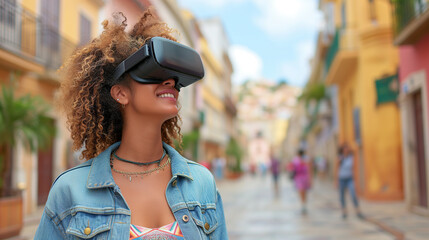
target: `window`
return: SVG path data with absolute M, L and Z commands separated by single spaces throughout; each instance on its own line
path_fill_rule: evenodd
M 45 46 L 53 51 L 58 51 L 59 49 L 59 4 L 60 4 L 59 0 L 41 0 L 41 12 L 42 34 L 41 39 L 43 47 Z
M 13 27 L 14 25 L 15 27 L 15 16 L 16 0 L 2 0 L 4 1 L 0 1 L 0 21 L 2 24 L 6 24 Z
M 371 22 L 375 24 L 377 23 L 376 8 L 374 1 L 375 0 L 369 0 L 370 14 L 370 18 Z

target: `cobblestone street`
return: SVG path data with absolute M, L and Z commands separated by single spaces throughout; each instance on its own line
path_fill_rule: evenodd
M 346 239 L 373 240 L 396 239 L 419 240 L 427 239 L 429 232 L 429 218 L 416 215 L 407 210 L 402 202 L 394 203 L 373 203 L 361 200 L 361 208 L 367 219 L 362 221 L 353 214 L 353 210 L 349 204 L 349 217 L 345 221 L 341 217 L 340 207 L 337 193 L 330 183 L 316 183 L 309 195 L 308 212 L 306 216 L 301 215 L 298 196 L 290 182 L 284 175 L 280 179 L 280 197 L 274 197 L 271 176 L 263 177 L 246 175 L 237 180 L 223 180 L 218 182 L 218 187 L 223 199 L 229 237 L 232 240 L 312 240 L 327 240 Z M 33 238 L 43 210 L 41 206 L 39 210 L 25 218 L 23 229 L 20 236 L 7 240 L 26 240 Z
M 295 239 L 310 240 L 347 239 L 372 239 L 376 240 L 395 239 L 393 235 L 371 222 L 357 218 L 350 209 L 348 219 L 344 220 L 341 218 L 340 207 L 335 190 L 328 184 L 318 184 L 310 191 L 307 215 L 302 216 L 298 197 L 289 180 L 284 176 L 280 179 L 280 197 L 274 197 L 272 186 L 271 176 L 262 177 L 245 176 L 238 180 L 234 181 L 225 180 L 219 181 L 218 186 L 223 198 L 229 236 L 231 240 L 270 239 Z

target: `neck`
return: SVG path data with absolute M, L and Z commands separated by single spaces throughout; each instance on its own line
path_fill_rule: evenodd
M 122 158 L 132 161 L 137 162 L 150 162 L 158 159 L 162 156 L 163 152 L 162 144 L 161 127 L 160 121 L 151 121 L 147 119 L 138 119 L 138 121 L 125 120 L 123 129 L 122 133 L 122 137 L 121 144 L 116 152 L 116 154 Z

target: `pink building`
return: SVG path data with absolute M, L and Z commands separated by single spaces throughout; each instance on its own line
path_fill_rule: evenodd
M 405 200 L 410 210 L 420 214 L 429 216 L 429 180 L 428 176 L 429 170 L 429 97 L 428 99 L 429 75 L 429 1 L 405 0 L 407 1 L 397 1 L 395 4 L 396 29 L 395 44 L 399 46 L 400 57 L 399 76 L 400 84 L 399 97 L 399 101 L 401 112 L 401 120 L 403 140 L 402 146 L 403 150 L 404 179 L 405 193 Z

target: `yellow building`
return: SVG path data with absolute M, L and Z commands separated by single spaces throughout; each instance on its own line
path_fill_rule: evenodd
M 201 38 L 201 54 L 205 69 L 205 75 L 202 81 L 201 89 L 203 104 L 202 110 L 203 118 L 200 134 L 202 143 L 203 160 L 210 161 L 224 153 L 227 141 L 227 132 L 225 122 L 225 107 L 222 98 L 222 90 L 221 85 L 222 77 L 222 70 L 220 62 L 215 57 L 209 47 L 205 38 Z
M 20 1 L 1 1 L 0 38 L 0 84 L 8 84 L 11 76 L 15 76 L 16 91 L 17 95 L 29 94 L 42 96 L 53 107 L 55 95 L 60 83 L 60 79 L 56 71 L 77 46 L 84 44 L 91 40 L 99 31 L 99 23 L 98 14 L 100 9 L 104 4 L 102 0 L 77 0 L 73 1 L 55 0 L 24 0 Z M 28 214 L 34 211 L 38 206 L 45 203 L 51 185 L 56 176 L 70 166 L 76 164 L 69 147 L 71 143 L 68 132 L 64 126 L 65 121 L 53 109 L 50 114 L 53 125 L 58 129 L 50 150 L 33 154 L 19 144 L 13 151 L 14 164 L 13 175 L 13 187 L 22 189 L 24 200 L 24 212 Z
M 210 162 L 215 158 L 221 157 L 227 159 L 226 150 L 229 140 L 234 137 L 235 105 L 232 100 L 231 85 L 231 76 L 233 69 L 227 52 L 228 46 L 228 39 L 220 19 L 213 18 L 211 19 L 197 20 L 195 23 L 199 31 L 200 39 L 198 46 L 200 51 L 205 70 L 205 77 L 197 84 L 198 92 L 196 99 L 197 103 L 202 103 L 197 106 L 201 114 L 201 125 L 199 131 L 200 142 L 199 149 L 199 159 Z
M 374 200 L 395 200 L 403 198 L 403 188 L 401 154 L 401 139 L 399 110 L 395 101 L 384 101 L 380 86 L 387 76 L 396 76 L 398 69 L 398 50 L 393 44 L 392 19 L 392 6 L 390 1 L 384 0 L 363 1 L 347 0 L 321 0 L 320 4 L 324 4 L 326 17 L 331 20 L 337 29 L 327 53 L 325 66 L 326 72 L 326 84 L 338 85 L 339 135 L 339 143 L 348 143 L 354 150 L 356 162 L 355 176 L 357 177 L 356 186 L 363 197 Z M 393 91 L 397 90 L 397 83 L 393 77 L 393 81 L 386 87 Z

